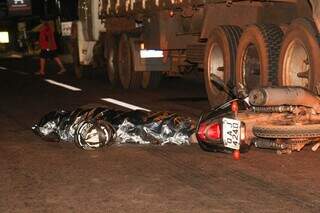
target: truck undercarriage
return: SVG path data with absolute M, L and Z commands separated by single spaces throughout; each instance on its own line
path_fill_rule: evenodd
M 126 89 L 141 87 L 146 88 L 153 88 L 157 86 L 163 74 L 172 75 L 178 75 L 193 70 L 202 72 L 210 104 L 214 106 L 224 101 L 222 97 L 217 102 L 217 97 L 223 96 L 211 82 L 211 76 L 217 76 L 230 87 L 237 87 L 241 84 L 250 89 L 262 86 L 301 86 L 318 93 L 320 80 L 316 71 L 320 65 L 319 33 L 319 2 L 315 0 L 306 1 L 298 0 L 254 1 L 154 1 L 120 1 L 106 0 L 97 2 L 85 0 L 80 2 L 79 7 L 80 20 L 77 34 L 80 59 L 80 64 L 88 64 L 92 62 L 91 58 L 100 58 L 106 65 L 105 71 L 112 85 L 120 85 Z M 101 48 L 100 55 L 92 57 L 94 50 L 97 46 Z M 156 56 L 149 55 L 149 50 L 156 52 Z M 147 53 L 146 57 L 141 57 L 142 52 Z M 85 56 L 90 56 L 87 61 Z

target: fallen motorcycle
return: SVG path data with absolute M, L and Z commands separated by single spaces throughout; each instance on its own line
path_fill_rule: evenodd
M 265 87 L 252 90 L 248 96 L 243 87 L 236 95 L 225 88 L 221 82 L 215 80 L 219 88 L 225 90 L 233 99 L 220 106 L 202 114 L 197 124 L 197 138 L 199 146 L 205 151 L 230 153 L 236 151 L 247 152 L 252 144 L 258 148 L 277 150 L 277 154 L 289 154 L 293 151 L 300 151 L 305 145 L 313 143 L 315 144 L 312 149 L 314 152 L 320 145 L 320 101 L 319 97 L 302 87 Z

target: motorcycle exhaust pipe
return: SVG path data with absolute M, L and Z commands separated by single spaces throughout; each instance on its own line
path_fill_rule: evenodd
M 251 105 L 256 106 L 271 106 L 292 105 L 297 105 L 309 107 L 314 109 L 318 113 L 320 113 L 320 98 L 313 93 L 302 87 L 266 87 L 264 88 L 260 88 L 252 90 L 249 95 L 249 101 Z

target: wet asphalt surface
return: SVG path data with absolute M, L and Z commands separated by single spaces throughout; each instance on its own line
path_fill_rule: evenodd
M 77 80 L 70 71 L 61 76 L 55 74 L 57 67 L 49 65 L 47 78 L 83 89 L 79 93 L 49 84 L 42 79 L 31 74 L 37 70 L 36 64 L 30 60 L 13 59 L 0 61 L 0 208 L 0 212 L 320 212 L 320 156 L 319 152 L 312 152 L 309 146 L 299 153 L 279 156 L 272 151 L 252 149 L 246 154 L 241 155 L 241 160 L 235 162 L 230 155 L 209 153 L 203 151 L 195 144 L 188 146 L 115 145 L 96 151 L 84 151 L 77 148 L 71 143 L 55 143 L 45 142 L 31 132 L 31 126 L 49 111 L 60 109 L 72 110 L 83 105 L 101 105 L 112 107 L 118 106 L 101 101 L 101 98 L 112 98 L 152 110 L 168 110 L 196 118 L 209 107 L 202 82 L 191 78 L 177 79 L 164 79 L 160 88 L 150 91 L 141 90 L 127 91 L 110 87 L 105 80 L 102 73 L 87 75 L 85 79 Z

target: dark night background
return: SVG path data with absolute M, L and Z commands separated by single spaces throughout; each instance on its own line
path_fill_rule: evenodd
M 66 21 L 73 20 L 77 18 L 77 4 L 78 0 L 31 0 L 32 6 L 32 14 L 31 16 L 23 17 L 14 17 L 19 19 L 24 18 L 44 18 L 46 17 L 45 10 L 45 6 L 46 4 L 47 8 L 49 18 L 53 18 L 59 16 L 61 16 L 60 17 L 62 21 Z M 8 17 L 7 14 L 7 0 L 0 0 L 0 18 L 1 20 L 8 19 L 15 19 L 12 17 Z M 58 2 L 60 2 L 60 10 L 57 4 Z
M 60 22 L 68 21 L 72 21 L 77 19 L 77 6 L 78 0 L 31 0 L 32 12 L 17 14 L 8 13 L 8 7 L 7 0 L 0 0 L 0 31 L 8 31 L 10 43 L 8 44 L 2 44 L 0 47 L 0 52 L 17 51 L 23 52 L 26 48 L 21 48 L 21 33 L 18 32 L 18 23 L 22 22 L 26 24 L 26 28 L 27 36 L 24 40 L 32 43 L 38 40 L 37 38 L 38 34 L 32 30 L 40 24 L 42 19 L 49 19 L 55 22 L 55 27 L 58 28 L 60 27 Z M 57 34 L 56 38 L 60 44 L 60 38 Z

